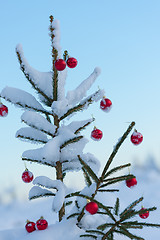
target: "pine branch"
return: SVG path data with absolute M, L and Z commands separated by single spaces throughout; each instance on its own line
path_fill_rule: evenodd
M 53 193 L 44 193 L 46 194 L 41 194 L 34 196 L 30 197 L 29 200 L 37 199 L 42 197 L 46 197 L 55 196 L 55 194 Z
M 80 235 L 80 237 L 87 237 L 88 238 L 89 237 L 95 239 L 97 239 L 97 236 L 89 234 L 82 234 L 84 235 Z
M 131 233 L 125 228 L 122 226 L 120 226 L 120 230 L 122 231 L 123 235 L 124 235 L 130 238 L 131 239 L 142 240 L 146 240 L 141 237 L 135 235 Z
M 119 192 L 119 189 L 99 189 L 96 191 L 101 192 Z
M 20 135 L 15 136 L 18 138 L 26 140 L 32 141 L 36 143 L 40 143 L 45 144 L 49 141 L 40 140 L 39 138 L 39 140 L 34 138 L 24 136 L 19 134 Z
M 103 224 L 97 227 L 97 229 L 99 229 L 103 231 L 107 228 L 112 227 L 116 226 L 115 225 L 115 223 L 106 223 L 104 224 Z
M 44 133 L 52 137 L 55 137 L 55 135 L 41 128 L 39 128 L 35 125 L 34 124 L 24 120 L 23 118 L 22 122 L 23 122 L 29 126 Z
M 97 94 L 101 91 L 99 90 L 97 91 L 89 97 L 87 98 L 81 103 L 74 107 L 68 110 L 64 115 L 60 117 L 60 121 L 72 114 L 76 112 L 80 111 L 86 106 L 88 106 L 93 103 L 93 100 L 96 95 L 99 95 Z
M 66 218 L 68 219 L 72 218 L 80 214 L 78 213 L 74 213 L 70 215 Z
M 118 143 L 116 145 L 107 162 L 102 173 L 101 178 L 104 179 L 104 177 L 108 169 L 114 158 L 120 147 L 124 141 L 127 137 L 128 135 L 131 131 L 135 124 L 135 122 L 132 122 L 129 126 L 125 133 L 123 135 L 120 139 Z
M 39 160 L 28 158 L 22 157 L 23 162 L 24 161 L 27 161 L 37 163 L 42 165 L 42 164 L 47 166 L 54 167 L 55 167 L 55 163 L 53 164 L 46 162 L 43 160 Z
M 68 140 L 65 142 L 60 146 L 60 149 L 62 149 L 68 145 L 74 143 L 75 143 L 82 139 L 84 137 L 82 136 L 77 136 L 79 137 L 75 137 L 69 140 Z
M 120 204 L 119 203 L 119 198 L 117 198 L 114 209 L 114 213 L 117 217 L 118 216 Z
M 82 167 L 83 174 L 85 179 L 86 185 L 89 187 L 92 183 L 92 182 L 87 171 L 86 171 L 84 167 Z
M 98 178 L 91 168 L 90 169 L 89 165 L 87 165 L 81 158 L 79 154 L 78 157 L 78 158 L 80 162 L 84 168 L 93 180 L 97 183 L 99 183 L 99 179 Z
M 123 169 L 131 166 L 131 164 L 129 163 L 127 164 L 118 166 L 112 169 L 105 174 L 104 179 L 110 175 L 117 172 L 118 171 L 122 170 Z
M 20 67 L 26 78 L 30 83 L 34 89 L 38 92 L 38 94 L 42 95 L 46 100 L 47 104 L 45 105 L 51 106 L 53 101 L 51 98 L 50 98 L 37 86 L 29 75 L 25 66 L 25 64 L 23 64 L 22 58 L 20 52 L 19 53 L 18 49 L 16 49 L 16 53 L 20 64 Z
M 83 130 L 94 121 L 95 121 L 95 118 L 92 118 L 92 120 L 87 122 L 83 127 L 81 127 L 75 131 L 75 135 L 76 134 Z
M 133 209 L 133 207 L 134 207 L 143 200 L 143 197 L 142 197 L 137 200 L 131 203 L 128 207 L 123 210 L 125 211 L 122 211 L 120 215 L 121 220 L 122 222 L 122 220 L 125 215 L 125 214 L 131 212 L 129 211 Z
M 127 174 L 129 175 L 126 175 L 118 177 L 108 179 L 104 180 L 104 182 L 108 182 L 107 183 L 100 186 L 99 188 L 102 188 L 107 186 L 113 184 L 123 181 L 125 181 L 125 180 L 134 178 L 135 176 L 131 174 Z
M 105 234 L 101 231 L 97 230 L 86 230 L 87 233 L 94 233 L 99 235 L 103 235 Z

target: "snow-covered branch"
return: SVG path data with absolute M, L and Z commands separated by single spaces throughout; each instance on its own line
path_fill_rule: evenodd
M 53 137 L 54 137 L 55 131 L 56 129 L 57 128 L 42 116 L 39 114 L 32 111 L 27 111 L 23 113 L 21 117 L 21 120 L 29 126 L 36 129 L 41 131 Z
M 32 142 L 30 143 L 47 143 L 48 141 L 48 139 L 46 135 L 38 130 L 34 129 L 30 127 L 25 127 L 27 128 L 22 128 L 17 131 L 16 133 L 16 137 L 22 140 L 28 140 Z
M 0 95 L 1 97 L 17 106 L 18 106 L 25 109 L 31 109 L 31 110 L 47 114 L 51 114 L 50 112 L 46 111 L 40 103 L 36 100 L 34 96 L 27 92 L 16 88 L 10 87 L 5 87 L 2 91 Z

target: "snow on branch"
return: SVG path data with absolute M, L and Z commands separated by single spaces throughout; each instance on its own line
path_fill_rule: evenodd
M 33 186 L 29 192 L 29 200 L 36 199 L 42 197 L 44 197 L 55 196 L 55 192 L 54 194 L 53 192 L 46 189 L 44 189 L 38 186 L 34 186 L 34 188 Z
M 31 110 L 37 111 L 48 114 L 52 114 L 50 112 L 46 111 L 40 103 L 36 100 L 34 96 L 27 92 L 16 88 L 10 87 L 5 87 L 2 91 L 0 95 L 1 97 L 10 102 L 22 108 L 33 109 Z
M 23 50 L 21 44 L 18 44 L 16 48 L 16 51 L 22 72 L 23 72 L 27 79 L 31 84 L 34 89 L 41 95 L 41 100 L 48 103 L 47 105 L 51 106 L 53 100 L 53 96 L 52 77 L 52 72 L 41 72 L 36 70 L 29 65 L 25 57 L 24 56 Z
M 52 207 L 53 211 L 58 212 L 61 208 L 63 205 L 65 198 L 65 188 L 66 188 L 64 184 L 64 183 L 59 180 L 52 180 L 47 177 L 43 176 L 38 176 L 40 177 L 36 177 L 33 182 L 34 185 L 42 186 L 50 189 L 55 189 L 58 191 L 55 194 L 55 198 L 54 196 Z
M 53 137 L 55 133 L 56 127 L 47 120 L 44 117 L 37 113 L 32 111 L 27 111 L 23 113 L 21 117 L 21 120 L 27 124 L 29 126 L 36 129 L 41 131 Z
M 30 127 L 27 127 L 19 129 L 16 133 L 16 137 L 22 140 L 28 140 L 32 142 L 33 143 L 47 143 L 48 141 L 48 139 L 46 135 L 38 130 L 34 129 Z
M 85 129 L 86 125 L 87 126 L 94 121 L 94 118 L 90 118 L 92 119 L 89 119 L 81 121 L 74 121 L 69 124 L 68 127 L 70 129 L 76 134 L 80 132 L 81 130 Z
M 60 38 L 60 22 L 56 19 L 54 20 L 52 20 L 49 28 L 50 29 L 50 33 L 49 35 L 51 36 L 52 44 L 52 48 L 56 49 L 58 53 L 58 57 L 60 58 L 61 57 L 61 53 Z
M 80 84 L 76 89 L 72 91 L 68 91 L 67 96 L 68 103 L 74 105 L 83 99 L 86 95 L 86 93 L 90 88 L 95 81 L 97 77 L 98 77 L 100 73 L 100 69 L 97 67 L 96 67 L 91 75 Z
M 100 100 L 104 95 L 104 90 L 99 90 L 97 91 L 93 94 L 84 99 L 77 105 L 71 108 L 68 109 L 68 111 L 66 107 L 67 112 L 66 110 L 66 112 L 62 112 L 60 116 L 59 115 L 60 119 L 61 120 L 65 119 L 63 118 L 74 116 L 72 115 L 79 111 L 81 111 L 85 109 L 87 109 L 87 107 L 95 101 L 96 102 Z

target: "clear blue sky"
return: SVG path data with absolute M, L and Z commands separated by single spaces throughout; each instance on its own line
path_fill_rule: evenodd
M 67 80 L 66 89 L 73 89 L 93 71 L 94 67 L 99 66 L 102 71 L 100 76 L 89 93 L 94 92 L 98 86 L 105 89 L 107 97 L 111 99 L 113 103 L 112 111 L 108 114 L 103 113 L 99 108 L 99 104 L 94 104 L 87 113 L 80 114 L 76 117 L 83 119 L 90 117 L 92 113 L 96 119 L 96 126 L 102 130 L 104 134 L 103 140 L 97 143 L 91 140 L 86 150 L 88 150 L 97 156 L 101 161 L 103 166 L 118 139 L 126 129 L 132 120 L 136 121 L 136 127 L 144 136 L 144 141 L 140 146 L 136 147 L 131 144 L 129 138 L 125 142 L 115 160 L 114 165 L 129 162 L 137 158 L 140 162 L 144 162 L 148 154 L 152 154 L 158 163 L 160 158 L 160 147 L 159 132 L 160 112 L 159 108 L 160 102 L 160 26 L 160 0 L 136 0 L 132 1 L 124 0 L 111 0 L 63 1 L 48 0 L 44 1 L 32 0 L 25 1 L 12 0 L 0 2 L 0 28 L 1 32 L 0 43 L 0 89 L 6 86 L 13 86 L 34 93 L 19 68 L 19 64 L 16 57 L 15 48 L 18 43 L 22 44 L 26 58 L 32 66 L 41 71 L 49 71 L 51 68 L 51 55 L 50 40 L 48 35 L 49 17 L 51 14 L 60 20 L 61 32 L 61 45 L 63 50 L 67 49 L 71 55 L 77 58 L 78 62 L 77 68 L 69 71 Z M 21 182 L 21 174 L 24 169 L 24 165 L 21 159 L 21 155 L 24 150 L 33 148 L 33 145 L 21 142 L 14 137 L 16 131 L 25 125 L 20 123 L 21 110 L 4 101 L 2 102 L 9 107 L 9 115 L 5 118 L 0 118 L 0 128 L 1 170 L 0 179 L 2 184 L 0 188 L 0 194 L 5 186 L 15 184 L 20 188 L 26 190 L 28 187 Z M 45 174 L 49 171 L 49 175 L 54 175 L 51 170 L 47 168 L 44 174 L 44 167 L 32 164 L 27 167 L 36 174 L 34 175 Z M 86 136 L 90 139 L 91 127 L 86 130 Z

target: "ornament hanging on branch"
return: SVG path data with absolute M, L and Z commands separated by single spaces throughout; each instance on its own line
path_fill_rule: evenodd
M 27 222 L 25 226 L 27 232 L 30 233 L 36 230 L 35 223 L 28 220 L 27 221 Z
M 55 61 L 55 68 L 59 71 L 63 71 L 66 67 L 66 63 L 63 59 L 59 59 Z
M 76 67 L 78 62 L 76 61 L 78 60 L 72 57 L 69 57 L 67 61 L 67 66 L 70 68 L 75 68 Z
M 138 133 L 136 129 L 135 129 L 131 136 L 131 142 L 135 145 L 139 145 L 143 140 L 143 136 L 139 131 Z
M 8 114 L 8 110 L 7 106 L 3 105 L 0 101 L 0 116 L 2 117 L 6 117 Z
M 38 221 L 37 219 L 36 226 L 38 230 L 44 230 L 48 227 L 48 223 L 42 216 Z
M 103 135 L 102 131 L 101 130 L 96 128 L 95 126 L 94 129 L 91 133 L 91 138 L 96 141 L 98 141 L 102 139 Z
M 91 215 L 96 214 L 98 210 L 98 206 L 97 203 L 93 202 L 89 202 L 89 204 L 88 202 L 85 208 L 87 212 L 88 211 Z
M 22 174 L 22 179 L 25 183 L 29 183 L 32 182 L 33 178 L 34 177 L 32 172 L 31 172 L 26 168 L 24 172 Z
M 104 96 L 100 103 L 100 108 L 105 112 L 109 112 L 110 111 L 112 107 L 112 103 L 110 99 L 109 99 Z
M 137 181 L 136 178 L 130 178 L 132 179 L 127 179 L 126 182 L 126 186 L 130 188 L 136 185 L 137 185 Z
M 149 211 L 147 211 L 144 213 L 138 215 L 143 219 L 145 219 L 149 217 Z M 145 210 L 146 209 L 142 207 L 141 210 Z

